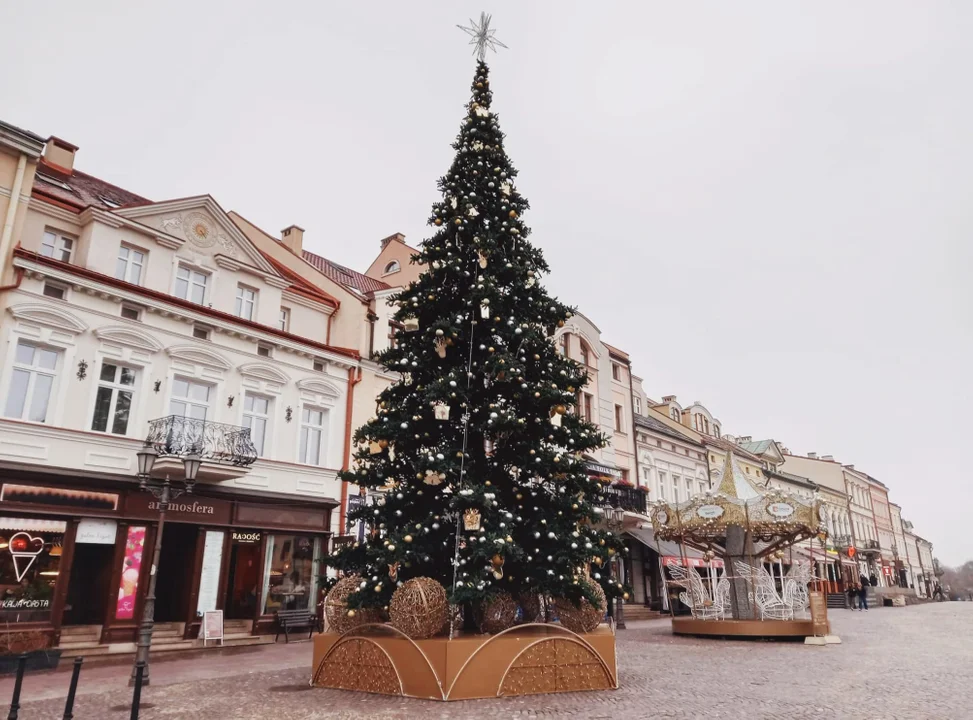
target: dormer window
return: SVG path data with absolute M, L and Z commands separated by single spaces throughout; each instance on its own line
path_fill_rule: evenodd
M 41 255 L 64 262 L 70 262 L 73 249 L 74 239 L 60 234 L 50 230 L 45 230 L 41 246 Z
M 398 260 L 393 260 L 386 265 L 383 272 L 384 275 L 395 273 L 400 271 L 400 264 Z

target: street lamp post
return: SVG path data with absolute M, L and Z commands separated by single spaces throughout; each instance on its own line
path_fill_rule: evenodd
M 198 454 L 192 453 L 183 457 L 185 476 L 185 489 L 173 489 L 168 475 L 161 481 L 151 479 L 151 473 L 158 454 L 154 447 L 146 444 L 137 454 L 140 489 L 150 492 L 159 502 L 159 517 L 149 581 L 138 637 L 136 658 L 129 684 L 135 684 L 136 670 L 140 662 L 144 663 L 144 672 L 142 676 L 142 685 L 150 684 L 149 661 L 149 654 L 153 630 L 157 579 L 165 521 L 169 503 L 184 493 L 191 493 L 201 464 L 201 459 Z

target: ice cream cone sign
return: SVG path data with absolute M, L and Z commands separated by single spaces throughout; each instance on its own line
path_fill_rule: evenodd
M 16 574 L 17 582 L 21 581 L 37 557 L 43 551 L 44 543 L 42 538 L 34 537 L 25 532 L 18 532 L 11 537 L 9 543 L 9 550 L 12 556 Z

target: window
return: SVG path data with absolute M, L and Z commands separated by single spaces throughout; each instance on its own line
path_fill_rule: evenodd
M 253 320 L 256 300 L 257 295 L 257 291 L 243 285 L 238 285 L 236 296 L 235 313 L 237 316 L 247 320 Z
M 662 500 L 668 500 L 667 479 L 666 472 L 659 471 L 658 476 L 659 474 L 658 482 L 659 498 Z
M 673 502 L 680 502 L 680 477 L 676 475 L 672 475 L 672 494 Z
M 676 407 L 670 408 L 670 416 L 674 421 L 679 422 L 680 418 L 679 410 Z
M 21 341 L 17 345 L 10 385 L 7 395 L 5 416 L 39 422 L 46 422 L 52 390 L 56 374 L 58 355 L 56 351 Z
M 710 434 L 710 428 L 708 419 L 704 417 L 703 420 L 703 425 L 705 434 Z
M 579 395 L 579 412 L 581 418 L 589 422 L 593 422 L 592 411 L 592 396 L 588 393 L 581 392 Z
M 623 419 L 624 419 L 622 406 L 617 404 L 614 406 L 615 412 L 614 411 L 615 423 L 615 430 L 618 432 L 624 432 Z
M 700 480 L 698 485 L 699 487 L 699 493 L 702 494 L 706 492 L 707 486 L 705 482 L 701 480 Z
M 279 313 L 278 326 L 279 330 L 286 332 L 289 330 L 290 309 L 285 307 L 281 307 Z
M 558 340 L 558 348 L 561 355 L 567 356 L 568 352 L 568 337 L 569 333 L 566 332 L 562 334 Z
M 3 517 L 3 548 L 0 552 L 0 583 L 4 588 L 0 617 L 7 623 L 24 623 L 50 620 L 55 588 L 58 577 L 66 523 L 58 520 Z
M 313 610 L 318 595 L 317 582 L 320 540 L 309 536 L 281 535 L 270 535 L 268 542 L 263 579 L 262 598 L 261 603 L 264 613 L 270 614 L 280 610 Z
M 685 482 L 686 488 L 686 500 L 690 499 L 694 494 L 693 486 L 693 482 L 691 478 L 686 478 Z
M 127 433 L 136 379 L 136 370 L 106 362 L 102 364 L 92 422 L 92 430 L 122 435 Z
M 713 428 L 715 437 L 720 438 L 721 436 L 721 430 L 719 425 L 715 423 L 714 422 Z
M 209 276 L 206 274 L 185 266 L 178 266 L 175 288 L 175 295 L 180 298 L 199 304 L 203 303 L 206 296 L 207 286 Z
M 272 357 L 272 347 L 266 344 L 260 343 L 257 347 L 257 354 L 262 357 Z
M 612 375 L 614 380 L 619 381 L 621 380 L 621 366 L 617 363 L 612 363 Z
M 400 270 L 400 265 L 397 260 L 393 260 L 386 265 L 384 269 L 383 274 L 389 274 L 397 272 Z
M 198 339 L 205 340 L 209 340 L 211 331 L 208 327 L 196 324 L 193 328 L 193 337 Z
M 321 453 L 322 438 L 324 434 L 325 414 L 324 410 L 311 407 L 304 407 L 302 411 L 302 422 L 300 440 L 300 454 L 299 461 L 306 464 L 320 465 L 322 460 Z
M 56 283 L 48 282 L 43 283 L 43 295 L 49 297 L 61 300 L 64 300 L 66 295 L 66 288 Z
M 105 196 L 100 196 L 99 200 L 110 209 L 115 209 L 121 207 L 121 203 L 114 200 Z
M 48 230 L 44 234 L 41 247 L 41 255 L 65 262 L 70 262 L 74 240 L 70 238 Z
M 582 341 L 580 345 L 581 358 L 581 362 L 585 367 L 589 367 L 589 351 L 587 345 Z
M 137 285 L 141 285 L 145 256 L 145 252 L 122 244 L 119 249 L 119 254 L 116 263 L 115 278 Z
M 206 419 L 208 411 L 212 387 L 209 385 L 190 380 L 176 377 L 173 382 L 172 396 L 170 402 L 170 414 L 176 416 L 202 420 Z
M 259 456 L 263 458 L 264 454 L 267 427 L 269 416 L 270 401 L 268 397 L 247 393 L 244 400 L 243 426 L 250 429 L 251 438 Z
M 636 396 L 634 400 L 635 404 L 635 410 L 636 414 L 641 415 L 642 411 L 641 398 Z
M 324 372 L 326 366 L 324 361 L 319 359 L 314 359 L 312 365 L 312 369 L 317 372 Z
M 135 306 L 127 305 L 122 305 L 121 307 L 120 314 L 123 318 L 136 321 L 140 321 L 141 317 L 141 310 Z

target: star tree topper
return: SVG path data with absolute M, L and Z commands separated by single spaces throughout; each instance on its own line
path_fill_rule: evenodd
M 495 30 L 489 28 L 492 16 L 482 11 L 479 21 L 470 20 L 470 27 L 465 27 L 457 24 L 457 27 L 467 33 L 471 38 L 470 44 L 475 46 L 474 52 L 477 56 L 480 62 L 485 62 L 487 48 L 496 52 L 498 47 L 507 49 L 507 46 L 494 38 Z

